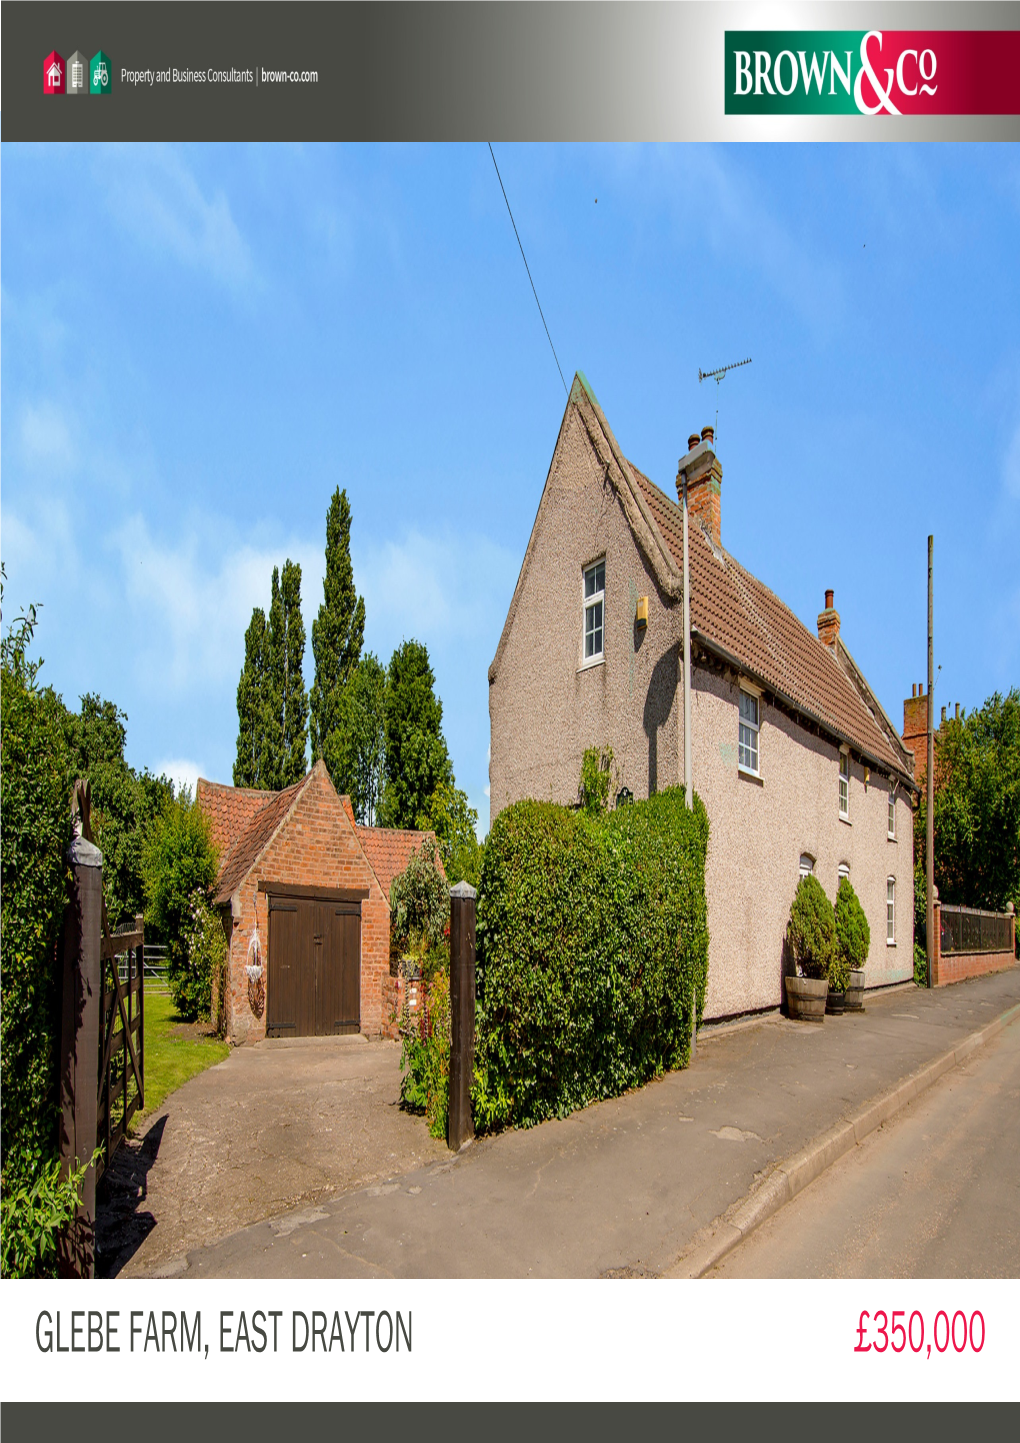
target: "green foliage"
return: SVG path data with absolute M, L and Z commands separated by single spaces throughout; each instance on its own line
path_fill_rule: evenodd
M 281 579 L 275 566 L 272 574 L 270 611 L 267 629 L 270 664 L 269 698 L 273 713 L 268 731 L 277 749 L 278 764 L 270 769 L 270 788 L 276 791 L 302 779 L 306 773 L 309 704 L 303 676 L 305 633 L 300 600 L 301 566 L 286 559 Z
M 385 777 L 385 707 L 386 673 L 375 654 L 366 653 L 361 659 L 342 695 L 339 712 L 341 721 L 328 738 L 323 758 L 337 791 L 350 797 L 357 819 L 364 825 L 377 825 Z
M 995 692 L 980 709 L 942 723 L 937 734 L 934 776 L 934 871 L 941 902 L 1004 911 L 1009 900 L 1020 911 L 1020 689 L 1014 688 L 1005 697 Z M 926 851 L 927 803 L 923 793 L 915 818 L 915 853 L 923 868 Z
M 0 690 L 0 777 L 2 781 L 2 828 L 0 832 L 0 993 L 0 1076 L 2 1080 L 2 1111 L 0 1115 L 0 1164 L 5 1191 L 37 1175 L 56 1151 L 58 1110 L 59 940 L 70 875 L 64 854 L 71 839 L 69 755 L 65 731 L 67 713 L 59 697 L 51 688 L 37 689 L 38 665 L 25 659 L 34 618 L 27 631 L 11 628 L 5 639 Z
M 425 645 L 413 640 L 404 642 L 393 654 L 388 671 L 385 703 L 386 787 L 382 809 L 385 826 L 434 831 L 445 867 L 457 853 L 467 868 L 478 861 L 476 836 L 477 812 L 469 806 L 466 794 L 456 786 L 453 770 L 442 728 L 442 704 L 435 692 L 435 680 Z
M 447 1134 L 449 1098 L 449 1072 L 451 1041 L 451 1020 L 448 955 L 445 968 L 439 968 L 429 981 L 421 983 L 425 1001 L 416 1015 L 405 1012 L 401 1027 L 402 1042 L 401 1065 L 401 1105 L 407 1110 L 425 1116 L 430 1136 L 442 1140 Z
M 279 568 L 273 567 L 269 616 L 256 606 L 245 636 L 245 658 L 237 690 L 238 736 L 233 776 L 234 785 L 277 791 L 301 779 L 306 773 L 308 730 L 308 699 L 303 677 L 305 634 L 300 604 L 301 567 L 287 558 L 281 576 Z
M 428 839 L 412 854 L 405 870 L 393 879 L 390 890 L 391 930 L 394 941 L 403 950 L 420 955 L 441 945 L 449 926 L 450 904 L 448 885 L 438 867 L 435 844 Z
M 141 863 L 144 837 L 165 802 L 173 796 L 173 785 L 167 777 L 153 777 L 147 770 L 139 776 L 125 763 L 126 716 L 114 703 L 88 693 L 82 697 L 79 714 L 67 713 L 66 729 L 70 755 L 70 779 L 87 778 L 91 785 L 91 822 L 93 839 L 103 854 L 103 890 L 111 929 L 134 918 L 145 908 Z
M 580 807 L 592 816 L 607 811 L 609 796 L 613 781 L 613 752 L 610 746 L 588 747 L 583 754 L 578 793 Z
M 0 1212 L 0 1225 L 3 1277 L 54 1277 L 57 1272 L 57 1250 L 60 1234 L 73 1220 L 81 1199 L 83 1181 L 89 1166 L 95 1166 L 102 1154 L 98 1147 L 89 1162 L 81 1163 L 64 1179 L 60 1178 L 61 1164 L 58 1157 L 37 1169 L 34 1181 L 5 1187 Z
M 205 902 L 216 875 L 216 855 L 211 842 L 207 818 L 186 791 L 178 799 L 167 802 L 148 835 L 142 856 L 147 904 L 146 918 L 166 937 L 168 986 L 177 1011 L 186 1019 L 208 1014 L 212 971 L 217 961 L 217 932 L 222 941 L 222 928 Z
M 793 901 L 787 935 L 789 944 L 799 972 L 805 977 L 818 979 L 831 977 L 837 954 L 834 910 L 817 878 L 810 874 L 801 878 Z
M 312 625 L 312 646 L 315 662 L 315 675 L 311 695 L 311 743 L 313 763 L 323 757 L 337 791 L 344 792 L 344 778 L 339 772 L 335 777 L 331 764 L 338 765 L 337 742 L 333 735 L 344 728 L 344 695 L 361 658 L 365 623 L 365 603 L 356 593 L 350 554 L 351 513 L 346 492 L 334 490 L 327 513 L 324 590 L 324 600 Z
M 840 879 L 835 906 L 835 923 L 837 944 L 835 971 L 830 971 L 830 983 L 836 991 L 845 990 L 849 983 L 849 974 L 852 969 L 863 969 L 868 957 L 870 946 L 870 930 L 865 913 L 848 878 Z
M 266 618 L 262 608 L 255 607 L 245 635 L 245 656 L 237 691 L 238 733 L 235 763 L 233 769 L 233 784 L 238 787 L 268 789 L 270 759 L 268 755 L 265 717 L 268 680 L 268 652 Z
M 477 890 L 480 885 L 484 861 L 485 841 L 479 842 L 473 825 L 464 832 L 455 843 L 450 859 L 446 866 L 447 879 L 451 886 L 463 880 L 467 882 Z
M 928 984 L 928 968 L 927 955 L 924 947 L 915 941 L 913 948 L 913 973 L 915 984 L 920 987 L 927 988 Z
M 693 1000 L 700 1016 L 707 982 L 708 938 L 705 881 L 708 818 L 700 799 L 688 813 L 682 791 L 673 789 L 599 817 L 549 803 L 522 801 L 500 812 L 486 842 L 477 919 L 478 989 L 473 1105 L 478 1130 L 514 1124 L 529 1125 L 623 1091 L 689 1061 Z

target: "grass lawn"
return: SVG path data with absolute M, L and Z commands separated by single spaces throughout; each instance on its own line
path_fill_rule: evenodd
M 138 1132 L 145 1124 L 144 1120 L 159 1108 L 166 1096 L 198 1073 L 223 1060 L 230 1052 L 229 1044 L 214 1037 L 195 1036 L 195 1027 L 182 1026 L 167 993 L 147 988 L 145 998 L 145 1112 L 132 1119 L 132 1132 Z

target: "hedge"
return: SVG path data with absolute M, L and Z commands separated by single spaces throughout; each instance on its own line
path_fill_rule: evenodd
M 473 1101 L 476 1129 L 529 1125 L 622 1092 L 689 1061 L 692 991 L 701 1017 L 707 980 L 708 942 L 705 873 L 709 818 L 699 799 L 688 813 L 682 791 L 672 789 L 601 816 L 552 804 L 524 800 L 499 813 L 486 844 L 477 916 L 477 1020 Z
M 69 881 L 65 852 L 71 838 L 69 768 L 62 700 L 50 689 L 37 689 L 4 664 L 0 700 L 0 774 L 2 778 L 2 861 L 0 931 L 0 1054 L 3 1100 L 0 1115 L 0 1153 L 4 1192 L 35 1179 L 57 1153 L 59 959 L 57 947 Z

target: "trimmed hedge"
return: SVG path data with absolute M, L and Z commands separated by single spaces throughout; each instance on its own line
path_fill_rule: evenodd
M 689 813 L 681 790 L 674 789 L 596 817 L 547 802 L 522 801 L 499 813 L 486 844 L 477 917 L 478 999 L 473 1107 L 478 1130 L 532 1124 L 623 1092 L 689 1062 L 692 991 L 701 1017 L 707 980 L 708 937 L 705 883 L 708 819 L 700 799 Z
M 817 878 L 811 873 L 800 879 L 791 908 L 791 915 L 788 927 L 788 939 L 797 968 L 804 977 L 817 979 L 830 978 L 836 959 L 837 951 L 835 917 L 834 910 Z
M 71 838 L 69 759 L 64 730 L 65 712 L 61 699 L 50 688 L 38 689 L 4 664 L 0 702 L 0 770 L 2 777 L 2 850 L 0 979 L 3 985 L 0 1012 L 0 1060 L 2 1064 L 2 1111 L 0 1115 L 0 1153 L 4 1193 L 35 1180 L 57 1152 L 58 1082 L 59 939 L 70 873 L 64 855 Z
M 849 974 L 852 969 L 863 969 L 868 958 L 870 946 L 870 927 L 858 897 L 847 877 L 843 877 L 839 883 L 835 905 L 835 922 L 839 963 L 839 974 L 844 991 L 849 984 Z M 833 985 L 839 990 L 839 983 L 834 981 Z

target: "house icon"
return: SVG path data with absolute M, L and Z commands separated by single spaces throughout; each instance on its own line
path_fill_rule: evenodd
M 80 96 L 89 94 L 89 63 L 85 55 L 76 50 L 67 60 L 66 69 L 66 94 Z
M 63 58 L 56 52 L 51 52 L 44 60 L 44 95 L 63 94 L 65 91 L 65 67 Z
M 105 95 L 111 93 L 112 75 L 112 64 L 109 57 L 104 52 L 100 51 L 92 57 L 89 66 L 89 90 L 91 95 Z

